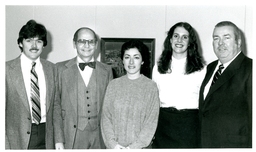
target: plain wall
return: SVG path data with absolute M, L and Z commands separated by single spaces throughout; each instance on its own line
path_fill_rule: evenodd
M 74 32 L 80 27 L 87 26 L 93 29 L 100 37 L 117 38 L 155 38 L 155 60 L 156 62 L 161 53 L 163 44 L 166 34 L 170 27 L 176 23 L 181 21 L 190 23 L 194 28 L 199 38 L 202 55 L 207 64 L 216 59 L 217 59 L 212 48 L 212 33 L 215 25 L 219 22 L 225 20 L 231 21 L 237 25 L 244 34 L 246 43 L 244 52 L 248 56 L 252 58 L 252 36 L 253 25 L 252 16 L 252 9 L 250 6 L 242 5 L 229 6 L 213 5 L 147 5 L 92 5 L 88 6 L 64 5 L 60 6 L 56 5 L 34 5 L 24 6 L 5 5 L 6 19 L 6 61 L 13 59 L 20 55 L 20 50 L 17 43 L 18 34 L 22 26 L 25 25 L 28 20 L 33 19 L 44 25 L 48 31 L 48 44 L 42 53 L 42 57 L 54 63 L 66 60 L 76 56 L 76 51 L 73 47 L 73 43 L 72 41 Z

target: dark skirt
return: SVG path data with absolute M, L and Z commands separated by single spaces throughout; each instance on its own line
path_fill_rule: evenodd
M 199 124 L 198 109 L 192 109 L 178 110 L 174 108 L 160 108 L 160 111 L 158 124 L 154 139 L 153 140 L 152 148 L 199 148 Z

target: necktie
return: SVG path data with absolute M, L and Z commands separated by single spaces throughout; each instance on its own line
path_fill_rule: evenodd
M 31 94 L 32 110 L 32 116 L 35 123 L 38 124 L 40 123 L 41 117 L 40 100 L 40 95 L 38 82 L 38 78 L 37 74 L 35 70 L 35 67 L 36 63 L 34 62 L 32 62 L 31 77 Z
M 224 68 L 223 64 L 222 64 L 218 66 L 220 67 L 219 68 L 214 75 L 213 80 L 211 86 L 213 86 L 213 85 L 218 79 L 221 74 L 223 68 Z
M 82 71 L 84 70 L 85 66 L 88 66 L 95 69 L 95 62 L 89 62 L 87 63 L 79 63 L 79 66 Z

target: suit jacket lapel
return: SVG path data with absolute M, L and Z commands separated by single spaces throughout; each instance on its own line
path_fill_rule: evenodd
M 12 69 L 10 71 L 10 78 L 11 76 L 14 84 L 14 87 L 15 85 L 19 96 L 20 96 L 22 102 L 28 111 L 29 113 L 30 111 L 29 103 L 26 90 L 24 80 L 21 69 L 21 65 L 20 56 L 18 58 L 14 60 L 13 64 L 11 65 Z
M 70 97 L 70 101 L 72 101 L 71 103 L 73 106 L 75 114 L 75 116 L 77 116 L 77 112 L 78 96 L 78 84 L 77 80 L 79 72 L 76 62 L 76 58 L 74 58 L 65 64 L 65 65 L 67 68 L 63 73 L 64 80 L 67 86 L 68 92 L 69 93 L 68 97 Z
M 97 89 L 96 87 L 97 92 L 98 110 L 99 108 L 98 113 L 100 112 L 100 108 L 103 106 L 101 106 L 102 102 L 99 102 L 103 99 L 101 99 L 103 95 L 105 88 L 105 86 L 104 86 L 107 82 L 106 83 L 107 79 L 106 80 L 107 76 L 107 72 L 105 68 L 97 61 L 96 62 L 96 70 L 95 68 L 96 74 L 96 85 Z
M 53 97 L 54 87 L 55 87 L 53 82 L 54 78 L 53 76 L 53 72 L 49 66 L 44 60 L 40 59 L 40 61 L 43 67 L 43 71 L 45 76 L 46 90 L 46 112 L 48 112 L 49 108 L 51 103 L 50 102 L 54 100 L 50 99 Z
M 244 54 L 242 53 L 240 53 L 229 65 L 221 75 L 218 80 L 210 89 L 208 93 L 207 97 L 211 95 L 226 82 L 231 78 L 232 78 L 233 74 L 234 76 L 236 72 L 239 68 L 243 59 L 244 59 Z
M 207 72 L 204 80 L 202 84 L 203 88 L 204 89 L 205 89 L 205 87 L 208 83 L 212 83 L 210 82 L 209 82 L 211 77 L 213 74 L 214 70 L 216 67 L 218 63 L 218 60 L 215 60 L 217 61 L 213 61 L 215 62 L 211 64 L 213 65 L 207 67 Z M 205 100 L 209 95 L 210 89 L 209 91 L 205 97 Z M 203 94 L 204 92 L 204 90 L 202 90 Z

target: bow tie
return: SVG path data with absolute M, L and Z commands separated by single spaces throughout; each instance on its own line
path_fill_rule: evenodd
M 79 63 L 79 66 L 82 71 L 84 70 L 85 66 L 88 66 L 94 69 L 95 69 L 95 62 L 90 62 L 86 63 Z

